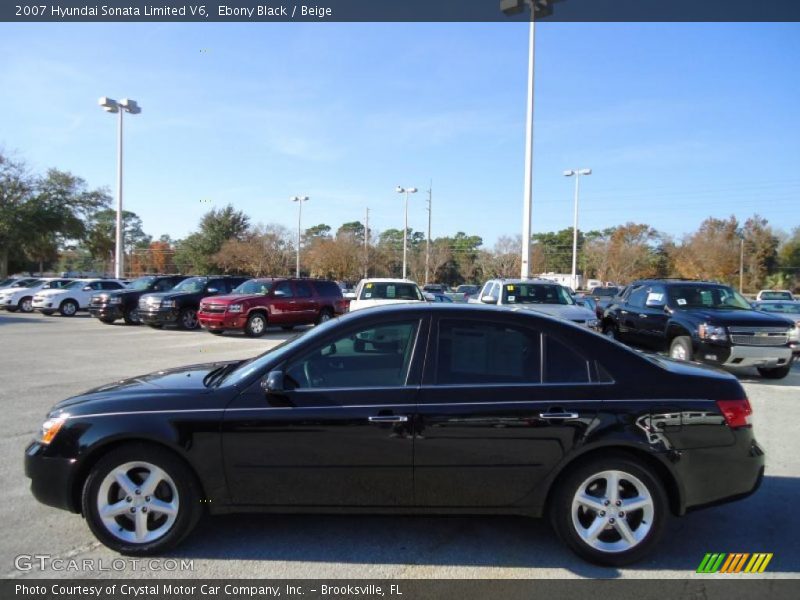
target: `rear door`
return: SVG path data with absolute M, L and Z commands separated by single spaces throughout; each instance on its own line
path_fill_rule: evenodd
M 581 438 L 595 416 L 596 404 L 592 399 L 588 361 L 556 337 L 523 325 L 512 317 L 499 315 L 490 317 L 440 318 L 434 327 L 419 399 L 415 449 L 415 503 L 420 506 L 464 508 L 525 506 L 540 483 L 561 459 Z
M 304 280 L 294 280 L 294 286 L 296 297 L 296 310 L 292 310 L 294 322 L 301 324 L 315 322 L 319 310 L 318 301 L 309 282 Z

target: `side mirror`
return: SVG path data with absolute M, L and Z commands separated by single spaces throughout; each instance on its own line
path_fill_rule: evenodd
M 353 292 L 347 292 L 343 294 L 343 298 L 352 300 L 356 299 L 356 294 Z
M 269 394 L 284 393 L 284 373 L 281 371 L 270 371 L 261 381 L 261 387 L 265 394 Z
M 497 298 L 493 296 L 489 295 L 485 295 L 481 297 L 481 302 L 487 304 L 497 304 Z
M 92 289 L 91 285 L 87 285 L 82 288 L 82 291 L 92 291 L 93 287 Z
M 207 288 L 207 290 L 208 294 L 215 294 L 219 293 L 220 290 L 219 289 L 214 287 Z

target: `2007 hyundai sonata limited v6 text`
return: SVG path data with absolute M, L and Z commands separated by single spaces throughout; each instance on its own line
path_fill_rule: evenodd
M 196 365 L 124 380 L 60 402 L 50 412 L 37 439 L 26 449 L 26 468 L 35 498 L 46 504 L 82 514 L 98 539 L 116 551 L 133 555 L 159 554 L 186 538 L 204 511 L 215 514 L 241 511 L 517 514 L 548 517 L 567 546 L 588 561 L 618 566 L 638 560 L 654 547 L 670 516 L 755 492 L 763 475 L 765 457 L 750 427 L 751 409 L 743 388 L 733 376 L 710 368 L 642 354 L 587 329 L 537 313 L 482 306 L 417 303 L 359 311 L 332 320 L 247 361 Z

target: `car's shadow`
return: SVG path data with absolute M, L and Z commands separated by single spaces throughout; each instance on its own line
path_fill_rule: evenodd
M 205 518 L 192 536 L 171 554 L 177 557 L 199 559 L 419 565 L 515 568 L 564 568 L 579 576 L 609 578 L 621 577 L 620 569 L 595 566 L 580 560 L 562 545 L 546 520 L 520 517 L 495 517 L 265 515 L 234 515 Z M 662 542 L 649 558 L 631 567 L 639 571 L 651 571 L 654 578 L 662 571 L 683 571 L 688 575 L 695 572 L 706 552 L 773 552 L 774 556 L 768 567 L 769 572 L 797 572 L 800 568 L 800 521 L 794 516 L 794 505 L 800 494 L 800 478 L 766 476 L 759 492 L 745 500 L 691 513 L 681 518 L 670 518 Z

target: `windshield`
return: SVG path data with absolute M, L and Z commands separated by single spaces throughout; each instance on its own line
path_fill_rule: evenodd
M 574 301 L 565 288 L 557 284 L 505 284 L 503 287 L 503 304 L 545 304 L 574 305 Z
M 278 361 L 292 352 L 301 343 L 316 337 L 327 335 L 328 331 L 339 325 L 339 318 L 337 317 L 317 325 L 312 329 L 289 338 L 267 351 L 253 358 L 243 362 L 218 382 L 218 384 L 235 385 L 246 380 L 251 376 L 257 373 L 265 374 L 267 364 Z
M 591 293 L 595 296 L 607 296 L 611 297 L 615 296 L 618 292 L 620 288 L 614 287 L 606 287 L 602 288 L 594 288 Z
M 145 277 L 138 278 L 128 284 L 128 288 L 133 290 L 140 291 L 144 291 L 149 289 L 156 277 L 149 276 Z
M 46 283 L 44 280 L 40 280 L 36 280 L 28 281 L 23 287 L 29 288 L 37 286 Z
M 776 291 L 765 291 L 760 294 L 760 299 L 765 300 L 792 300 L 792 296 L 790 292 Z
M 82 288 L 92 282 L 89 281 L 75 281 L 67 285 L 60 289 L 77 289 Z
M 33 280 L 27 279 L 22 279 L 24 280 L 19 280 L 14 283 L 8 287 L 18 288 L 21 288 L 28 287 L 28 284 Z
M 757 310 L 772 313 L 795 314 L 800 314 L 800 302 L 781 302 L 777 303 L 760 303 L 756 305 Z
M 416 285 L 412 283 L 396 282 L 368 282 L 363 287 L 359 299 L 362 300 L 369 299 L 374 300 L 378 299 L 401 300 L 424 300 Z
M 68 284 L 72 282 L 68 280 L 62 280 L 55 280 L 44 283 L 43 289 L 57 289 L 64 288 Z
M 728 286 L 716 285 L 679 285 L 668 287 L 669 306 L 673 308 L 684 309 L 700 308 L 709 309 L 723 309 L 752 310 L 751 306 L 745 298 Z
M 456 288 L 456 292 L 459 293 L 472 293 L 477 292 L 478 288 L 477 286 L 469 285 L 461 285 Z
M 190 293 L 199 292 L 203 290 L 206 284 L 206 278 L 200 277 L 193 277 L 195 278 L 190 278 L 183 281 L 174 287 L 171 291 L 174 292 L 183 292 Z
M 272 281 L 254 280 L 249 280 L 241 284 L 232 290 L 232 295 L 264 295 L 268 294 L 273 285 Z

